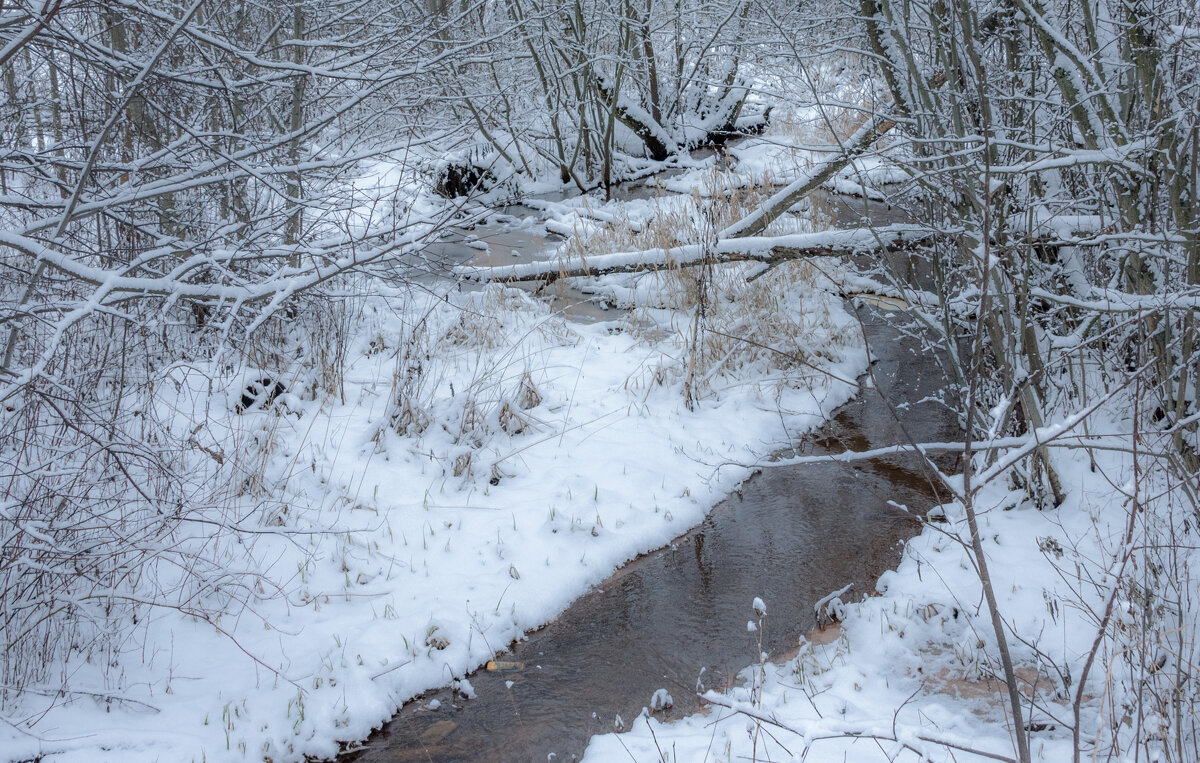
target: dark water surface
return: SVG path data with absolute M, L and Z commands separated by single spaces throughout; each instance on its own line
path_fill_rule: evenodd
M 854 465 L 822 464 L 769 468 L 747 481 L 741 491 L 716 506 L 704 523 L 667 547 L 629 564 L 500 659 L 524 662 L 524 671 L 470 675 L 477 699 L 457 700 L 449 690 L 434 691 L 406 705 L 385 728 L 368 739 L 365 750 L 347 757 L 356 761 L 570 761 L 580 757 L 591 734 L 612 731 L 619 715 L 628 726 L 660 687 L 667 689 L 675 701 L 667 719 L 697 711 L 697 679 L 710 689 L 729 685 L 756 658 L 757 646 L 747 628 L 754 596 L 763 597 L 768 610 L 763 649 L 775 656 L 789 652 L 814 624 L 813 605 L 818 599 L 851 583 L 854 600 L 874 590 L 875 579 L 898 562 L 903 541 L 919 531 L 921 522 L 888 502 L 900 503 L 918 514 L 941 501 L 915 459 L 889 458 Z M 864 309 L 863 315 L 873 353 L 875 382 L 864 378 L 862 395 L 842 408 L 831 422 L 796 445 L 796 452 L 808 454 L 872 448 L 907 441 L 904 430 L 920 440 L 946 440 L 957 431 L 954 420 L 940 404 L 922 400 L 942 386 L 937 360 Z M 898 423 L 885 400 L 902 407 Z M 442 703 L 439 711 L 425 709 L 433 698 Z

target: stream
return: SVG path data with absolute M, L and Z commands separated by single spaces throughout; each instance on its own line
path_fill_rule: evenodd
M 778 660 L 795 651 L 799 639 L 815 626 L 814 603 L 849 584 L 848 602 L 872 593 L 879 575 L 898 564 L 904 541 L 921 530 L 920 514 L 944 499 L 914 457 L 889 457 L 849 465 L 835 463 L 766 468 L 714 508 L 702 524 L 663 548 L 633 561 L 574 602 L 559 617 L 497 657 L 524 667 L 469 675 L 478 697 L 465 701 L 443 688 L 413 699 L 359 750 L 341 757 L 363 763 L 386 761 L 571 761 L 580 758 L 591 736 L 629 726 L 661 687 L 673 696 L 674 706 L 655 716 L 667 720 L 700 711 L 696 689 L 730 687 L 744 668 L 757 660 L 759 634 L 763 650 Z M 940 441 L 956 437 L 957 420 L 944 406 L 928 400 L 943 384 L 938 360 L 873 308 L 858 309 L 874 359 L 873 373 L 860 380 L 861 393 L 821 428 L 779 455 L 828 453 L 875 448 L 915 439 Z M 747 633 L 753 598 L 763 598 L 769 613 L 762 634 Z M 849 224 L 859 224 L 863 201 L 847 200 L 845 216 Z M 596 320 L 598 307 L 583 306 L 577 319 Z M 541 242 L 510 240 L 515 249 Z M 507 240 L 490 251 L 509 249 Z

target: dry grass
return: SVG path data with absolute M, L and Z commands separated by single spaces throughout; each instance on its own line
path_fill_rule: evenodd
M 634 296 L 624 300 L 630 308 L 629 330 L 648 341 L 674 343 L 680 350 L 674 359 L 645 370 L 646 378 L 630 380 L 634 389 L 682 379 L 689 405 L 722 387 L 752 379 L 769 380 L 776 385 L 820 383 L 813 367 L 837 360 L 848 340 L 836 327 L 824 298 L 811 299 L 824 279 L 818 267 L 806 262 L 791 262 L 753 280 L 747 280 L 763 266 L 736 264 L 708 265 L 639 275 L 632 290 Z M 747 178 L 713 168 L 690 196 L 659 197 L 657 216 L 640 222 L 618 212 L 614 222 L 589 227 L 563 244 L 562 254 L 584 260 L 605 253 L 666 248 L 715 240 L 716 232 L 753 212 L 775 189 L 771 172 L 746 183 Z M 808 220 L 791 220 L 795 228 L 827 227 L 833 219 L 825 201 L 810 204 Z M 674 311 L 668 324 L 658 310 Z
M 704 177 L 702 186 L 690 195 L 665 194 L 658 196 L 656 216 L 646 221 L 634 221 L 622 212 L 618 212 L 616 221 L 579 232 L 562 245 L 559 253 L 571 258 L 584 258 L 605 253 L 675 247 L 704 241 L 706 237 L 740 220 L 760 206 L 775 191 L 776 181 L 771 173 L 749 178 L 712 168 Z
M 494 350 L 510 345 L 522 332 L 522 326 L 526 326 L 548 342 L 561 345 L 573 344 L 579 339 L 562 318 L 551 317 L 550 308 L 532 299 L 524 291 L 495 283 L 485 286 L 477 299 L 460 310 L 457 320 L 446 329 L 440 341 L 461 347 L 479 350 Z
M 389 429 L 402 437 L 423 440 L 443 461 L 448 474 L 468 480 L 487 464 L 480 451 L 502 447 L 499 442 L 538 429 L 541 423 L 530 411 L 542 404 L 543 396 L 536 379 L 535 351 L 541 344 L 570 345 L 579 339 L 562 318 L 551 315 L 548 307 L 519 290 L 493 283 L 472 296 L 452 314 L 429 315 L 402 333 L 397 342 L 388 413 L 373 437 L 381 444 Z M 442 392 L 449 386 L 449 398 Z
M 786 372 L 788 383 L 809 383 L 814 368 L 837 360 L 840 350 L 847 342 L 836 328 L 824 299 L 806 300 L 802 295 L 815 293 L 823 277 L 817 267 L 805 262 L 784 264 L 767 277 L 747 282 L 745 267 L 721 268 L 725 272 L 713 275 L 706 319 L 700 342 L 700 370 L 708 386 L 720 374 L 736 379 L 749 370 L 760 376 L 779 378 L 777 372 Z M 678 277 L 692 282 L 688 291 L 697 294 L 705 285 L 697 272 L 683 272 Z
M 778 139 L 782 142 L 792 145 L 834 144 L 846 140 L 856 132 L 867 120 L 867 112 L 865 108 L 823 106 L 820 115 L 815 117 L 811 114 L 801 117 L 798 112 L 788 111 L 772 119 L 767 135 Z

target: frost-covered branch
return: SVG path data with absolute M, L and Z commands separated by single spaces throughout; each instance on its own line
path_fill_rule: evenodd
M 824 740 L 854 738 L 894 742 L 924 759 L 929 758 L 929 745 L 939 746 L 1006 763 L 1015 763 L 1013 758 L 977 748 L 972 745 L 972 740 L 948 734 L 932 734 L 924 729 L 910 729 L 899 726 L 891 719 L 874 722 L 866 721 L 851 721 L 827 718 L 803 722 L 785 722 L 772 713 L 763 711 L 748 702 L 732 700 L 722 694 L 710 690 L 700 695 L 705 702 L 730 709 L 737 713 L 795 734 L 800 737 L 803 750 L 807 751 L 813 742 Z

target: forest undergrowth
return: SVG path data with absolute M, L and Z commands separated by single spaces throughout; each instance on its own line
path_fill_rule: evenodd
M 644 3 L 332 4 L 307 0 L 276 6 L 66 1 L 13 4 L 0 11 L 0 273 L 0 739 L 10 759 L 91 760 L 99 749 L 148 760 L 333 756 L 340 742 L 363 738 L 408 696 L 455 681 L 628 559 L 692 527 L 779 442 L 816 426 L 853 393 L 870 360 L 845 295 L 887 294 L 896 319 L 944 360 L 946 384 L 937 401 L 959 416 L 961 441 L 896 446 L 960 454 L 961 473 L 936 474 L 952 495 L 875 597 L 843 609 L 843 640 L 802 654 L 712 702 L 740 716 L 720 722 L 728 756 L 859 754 L 868 739 L 881 756 L 1189 760 L 1197 757 L 1193 561 L 1197 523 L 1200 231 L 1196 97 L 1200 74 L 1196 8 L 1157 0 L 977 3 Z M 564 237 L 554 250 L 507 270 L 438 255 L 441 244 L 487 246 L 471 226 L 522 226 L 500 208 L 517 196 L 535 208 L 537 236 Z M 710 754 L 694 718 L 668 730 L 645 719 L 620 745 L 663 760 L 665 737 Z M 619 321 L 569 322 L 542 297 L 553 292 L 627 312 Z M 898 223 L 834 211 L 827 191 L 856 194 Z M 645 197 L 618 202 L 622 184 L 654 178 Z M 963 682 L 990 687 L 963 700 Z M 525 291 L 515 281 L 560 282 Z

